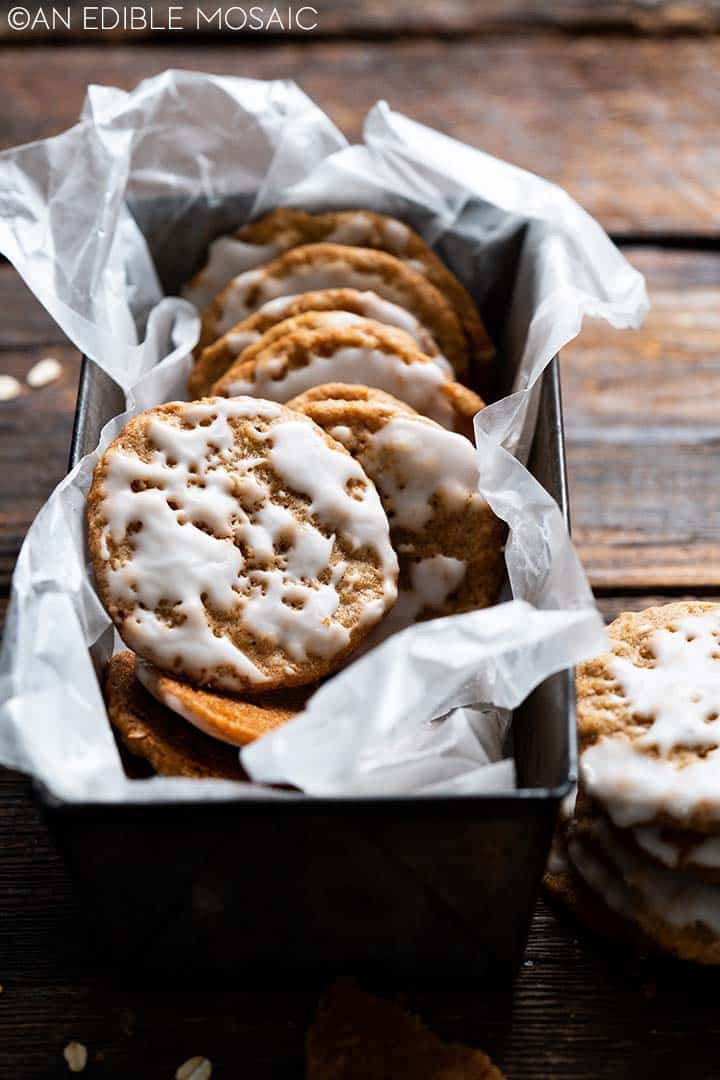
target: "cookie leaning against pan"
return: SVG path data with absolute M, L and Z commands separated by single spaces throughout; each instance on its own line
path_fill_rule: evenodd
M 478 492 L 478 464 L 472 443 L 423 417 L 389 395 L 366 387 L 332 384 L 313 389 L 289 402 L 289 408 L 303 412 L 352 452 L 377 487 L 390 521 L 391 537 L 400 561 L 400 594 L 396 606 L 371 635 L 372 644 L 416 620 L 482 608 L 495 602 L 504 577 L 503 543 L 504 527 Z
M 344 312 L 370 319 L 404 331 L 410 335 L 419 349 L 452 371 L 450 365 L 442 358 L 438 347 L 429 331 L 408 311 L 370 292 L 346 288 L 313 291 L 269 301 L 256 312 L 235 325 L 225 334 L 202 350 L 189 376 L 188 389 L 190 398 L 199 398 L 210 393 L 212 386 L 247 348 L 255 343 L 266 333 L 285 320 L 310 312 Z
M 465 288 L 421 237 L 404 223 L 392 217 L 361 210 L 340 211 L 314 215 L 301 210 L 279 208 L 240 229 L 233 237 L 223 237 L 211 247 L 209 262 L 184 291 L 184 295 L 202 310 L 219 290 L 238 274 L 262 264 L 284 251 L 299 245 L 322 242 L 382 250 L 408 263 L 423 274 L 447 299 L 458 315 L 475 364 L 482 370 L 493 360 L 494 348 L 472 299 Z
M 248 271 L 233 279 L 215 298 L 203 314 L 200 340 L 196 349 L 196 355 L 239 322 L 273 299 L 314 290 L 345 288 L 374 292 L 382 298 L 406 309 L 430 331 L 442 353 L 459 376 L 468 371 L 470 352 L 458 316 L 442 293 L 420 273 L 393 256 L 378 250 L 323 243 L 307 245 L 289 250 L 261 268 Z
M 387 520 L 376 491 L 354 459 L 312 422 L 271 402 L 246 398 L 166 404 L 133 418 L 97 464 L 87 507 L 90 554 L 100 595 L 125 642 L 146 660 L 195 684 L 233 692 L 258 691 L 309 683 L 336 668 L 396 600 L 397 560 L 389 541 Z
M 473 391 L 452 379 L 432 360 L 417 350 L 412 340 L 401 331 L 367 320 L 357 320 L 350 325 L 334 327 L 302 325 L 312 317 L 308 314 L 289 321 L 294 327 L 276 337 L 274 330 L 251 349 L 251 358 L 246 360 L 244 354 L 213 387 L 213 394 L 232 397 L 243 393 L 284 402 L 314 386 L 329 382 L 352 382 L 387 391 L 445 427 L 471 437 L 473 416 L 483 407 L 483 402 Z

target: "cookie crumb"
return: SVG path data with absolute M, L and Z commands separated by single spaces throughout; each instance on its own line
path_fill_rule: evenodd
M 175 1080 L 209 1080 L 212 1073 L 212 1063 L 207 1059 L 200 1056 L 195 1056 L 187 1061 L 176 1070 L 175 1076 Z
M 41 388 L 57 380 L 61 377 L 63 369 L 59 361 L 53 357 L 45 357 L 38 362 L 31 368 L 26 377 L 26 381 L 29 386 L 34 389 Z
M 10 375 L 0 375 L 0 401 L 8 401 L 13 399 L 21 393 L 21 384 L 16 378 Z
M 76 1073 L 84 1071 L 87 1063 L 87 1049 L 83 1044 L 72 1040 L 62 1051 L 70 1072 Z

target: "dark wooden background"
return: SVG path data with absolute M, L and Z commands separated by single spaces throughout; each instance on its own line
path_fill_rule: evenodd
M 697 1 L 511 0 L 315 1 L 321 26 L 314 34 L 226 35 L 163 32 L 104 36 L 23 34 L 8 30 L 5 0 L 0 7 L 0 148 L 57 133 L 75 120 L 89 81 L 128 87 L 170 66 L 249 76 L 295 78 L 351 137 L 359 135 L 363 116 L 380 95 L 401 111 L 561 183 L 603 223 L 646 276 L 654 306 L 643 330 L 624 334 L 590 323 L 561 359 L 575 540 L 606 615 L 685 595 L 713 597 L 720 593 L 720 141 L 716 132 L 720 97 L 720 3 Z M 123 1078 L 167 1077 L 191 1054 L 207 1054 L 219 1075 L 253 1080 L 302 1076 L 302 1036 L 317 999 L 317 987 L 259 987 L 198 984 L 154 988 L 117 981 L 87 949 L 73 909 L 67 877 L 37 816 L 24 779 L 6 772 L 0 782 L 0 1079 L 66 1076 L 61 1050 L 71 1037 L 88 1044 L 88 1076 Z M 715 972 L 633 957 L 590 940 L 539 903 L 526 960 L 513 993 L 493 987 L 407 989 L 410 1001 L 441 1034 L 481 1046 L 496 1056 L 512 1080 L 720 1076 L 720 979 Z M 0 406 L 0 612 L 4 609 L 14 559 L 31 518 L 65 469 L 80 359 L 7 264 L 0 263 L 0 368 L 21 378 L 38 358 L 53 354 L 65 365 L 61 382 Z

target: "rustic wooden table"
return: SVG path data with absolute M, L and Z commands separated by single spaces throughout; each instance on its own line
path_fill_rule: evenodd
M 558 181 L 604 224 L 647 278 L 654 307 L 642 331 L 620 334 L 592 324 L 561 358 L 575 540 L 605 614 L 685 595 L 712 597 L 720 592 L 720 510 L 716 471 L 720 466 L 720 153 L 714 132 L 720 88 L 720 4 L 711 0 L 657 1 L 416 0 L 413 4 L 316 0 L 321 25 L 317 33 L 256 38 L 159 32 L 102 38 L 12 34 L 0 14 L 0 148 L 53 134 L 74 122 L 90 81 L 128 87 L 168 66 L 298 81 L 351 137 L 359 135 L 363 114 L 380 94 L 400 111 Z M 303 1033 L 316 1002 L 315 989 L 193 985 L 153 988 L 117 982 L 88 951 L 74 914 L 68 879 L 34 807 L 26 779 L 4 772 L 0 784 L 0 1077 L 18 1079 L 66 1075 L 61 1049 L 71 1037 L 88 1044 L 91 1076 L 145 1079 L 171 1075 L 183 1059 L 200 1052 L 214 1060 L 217 1076 L 300 1077 Z M 644 961 L 585 938 L 571 923 L 556 919 L 541 900 L 515 991 L 450 987 L 409 991 L 410 1001 L 439 1033 L 484 1047 L 515 1080 L 523 1078 L 717 1077 L 720 1036 L 716 974 L 668 962 Z M 0 613 L 5 607 L 13 563 L 31 518 L 65 469 L 80 359 L 8 264 L 0 264 L 0 346 L 3 371 L 22 377 L 36 360 L 51 353 L 65 365 L 61 382 L 0 406 Z

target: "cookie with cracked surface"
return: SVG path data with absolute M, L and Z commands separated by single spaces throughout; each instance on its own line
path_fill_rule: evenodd
M 292 248 L 269 263 L 235 277 L 214 299 L 203 313 L 200 340 L 196 349 L 196 355 L 239 322 L 273 299 L 314 290 L 345 288 L 374 292 L 382 298 L 406 309 L 429 330 L 443 355 L 459 376 L 468 371 L 470 352 L 457 314 L 443 294 L 420 273 L 394 256 L 379 250 L 325 243 L 318 243 Z
M 249 398 L 217 399 L 157 406 L 131 419 L 97 464 L 87 504 L 89 547 L 99 594 L 127 645 L 158 668 L 198 685 L 240 694 L 308 684 L 336 668 L 396 600 L 397 560 L 389 539 L 388 522 L 374 486 L 347 451 L 307 418 L 272 402 Z
M 398 1080 L 404 1076 L 417 1080 L 503 1080 L 503 1074 L 483 1051 L 460 1044 L 446 1044 L 416 1017 L 394 1002 L 365 993 L 353 981 L 342 980 L 335 983 L 319 1006 L 317 1017 L 306 1036 L 306 1080 Z
M 391 537 L 400 562 L 400 594 L 396 606 L 368 638 L 369 646 L 417 620 L 478 609 L 495 603 L 505 575 L 503 552 L 504 527 L 478 492 L 478 468 L 475 450 L 468 440 L 423 417 L 386 393 L 368 387 L 331 384 L 315 388 L 288 402 L 290 408 L 303 412 L 350 450 L 376 485 L 390 522 Z
M 234 326 L 216 341 L 202 350 L 189 376 L 188 389 L 190 398 L 198 398 L 209 394 L 213 385 L 241 355 L 243 351 L 280 323 L 308 312 L 345 312 L 392 326 L 409 334 L 421 351 L 447 367 L 448 373 L 453 370 L 442 356 L 432 335 L 409 311 L 378 296 L 372 292 L 345 288 L 312 291 L 268 301 L 256 312 Z
M 247 776 L 241 766 L 237 750 L 205 735 L 155 700 L 137 680 L 135 672 L 135 657 L 131 651 L 125 651 L 112 657 L 105 672 L 104 693 L 110 721 L 126 748 L 133 756 L 147 761 L 154 770 L 161 775 L 236 780 L 247 780 Z
M 443 426 L 472 438 L 474 416 L 483 406 L 482 398 L 452 378 L 431 359 L 418 351 L 409 336 L 368 319 L 340 327 L 302 325 L 312 317 L 308 314 L 298 318 L 294 329 L 261 342 L 253 346 L 249 360 L 247 350 L 213 387 L 213 394 L 231 397 L 240 394 L 254 395 L 284 402 L 312 387 L 330 382 L 356 383 L 385 390 Z
M 672 828 L 704 834 L 720 833 L 720 605 L 707 602 L 679 602 L 621 615 L 608 628 L 610 651 L 577 667 L 577 693 L 581 783 L 587 794 L 601 805 L 615 825 L 623 828 L 666 825 Z
M 154 699 L 210 737 L 235 746 L 244 746 L 288 721 L 302 711 L 315 687 L 301 687 L 294 689 L 274 691 L 252 697 L 241 697 L 204 690 L 166 674 L 140 658 L 136 658 L 136 677 Z
M 381 250 L 399 258 L 421 273 L 445 296 L 459 317 L 468 346 L 478 371 L 484 371 L 493 360 L 494 348 L 473 300 L 463 285 L 421 237 L 403 222 L 395 218 L 364 210 L 352 210 L 313 214 L 302 210 L 278 208 L 238 230 L 234 236 L 222 237 L 211 246 L 208 262 L 185 289 L 183 295 L 202 310 L 219 291 L 235 276 L 268 261 L 284 251 L 297 246 L 322 242 Z

